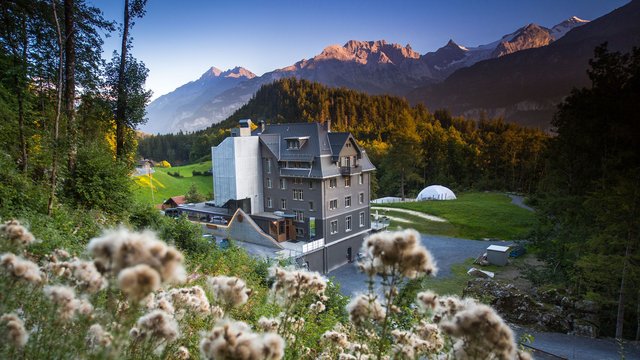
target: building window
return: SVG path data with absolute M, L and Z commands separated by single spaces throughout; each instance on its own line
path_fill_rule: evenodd
M 361 192 L 359 194 L 359 204 L 363 204 L 364 202 L 364 194 L 365 193 Z
M 337 179 L 335 178 L 333 178 L 329 180 L 329 187 L 332 188 L 336 188 L 337 186 Z
M 351 206 L 351 196 L 347 196 L 346 198 L 345 196 L 345 207 L 347 208 Z
M 309 183 L 309 189 L 313 189 L 313 181 L 310 180 Z
M 309 210 L 311 211 L 315 211 L 314 207 L 314 203 L 315 202 L 311 201 L 309 203 Z
M 280 178 L 280 189 L 282 189 L 282 190 L 286 189 L 286 179 L 284 178 Z
M 336 234 L 338 231 L 338 220 L 332 220 L 330 223 L 330 233 L 332 234 Z
M 301 185 L 303 182 L 304 181 L 300 178 L 294 178 L 293 181 L 293 183 L 297 185 Z
M 281 199 L 281 208 L 282 210 L 286 210 L 286 199 Z
M 352 230 L 352 218 L 351 216 L 347 216 L 345 219 L 345 231 L 347 232 Z
M 337 199 L 333 199 L 335 200 L 330 200 L 329 207 L 330 211 L 331 210 L 337 209 L 338 203 Z
M 295 218 L 295 220 L 299 222 L 303 222 L 304 220 L 304 211 L 294 210 Z
M 345 187 L 350 187 L 351 185 L 351 177 L 349 176 L 350 177 L 346 177 L 344 178 L 345 182 Z
M 269 174 L 271 173 L 271 169 L 272 163 L 271 158 L 267 158 L 266 161 L 267 173 Z
M 294 189 L 293 192 L 293 199 L 296 200 L 303 201 L 303 190 L 301 189 Z
M 300 144 L 298 139 L 287 139 L 287 149 L 291 150 L 295 150 L 299 149 L 299 146 Z
M 268 189 L 272 188 L 272 182 L 271 178 L 267 178 L 266 180 L 267 184 L 267 188 L 270 188 Z
M 363 174 L 359 174 L 359 184 L 362 185 L 363 183 L 363 179 L 364 181 L 363 176 L 364 178 Z
M 296 228 L 296 236 L 299 237 L 303 237 L 304 235 L 304 228 Z M 307 263 L 308 265 L 308 262 Z
M 359 225 L 360 227 L 364 227 L 365 225 L 365 214 L 364 212 L 360 212 L 359 215 Z
M 272 198 L 268 197 L 267 200 L 267 206 L 268 208 L 272 208 L 273 206 L 272 202 Z

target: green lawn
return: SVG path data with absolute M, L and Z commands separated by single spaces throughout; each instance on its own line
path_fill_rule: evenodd
M 392 221 L 391 226 L 396 226 L 416 228 L 419 232 L 471 239 L 480 239 L 487 238 L 507 240 L 523 239 L 535 223 L 534 213 L 513 204 L 508 196 L 498 193 L 489 193 L 473 192 L 459 194 L 457 200 L 443 201 L 426 201 L 406 203 L 385 204 L 381 206 L 409 209 L 441 217 L 449 221 L 445 224 L 428 221 L 405 214 L 388 212 L 390 215 L 412 220 L 412 224 Z M 374 206 L 372 213 L 376 211 Z
M 175 196 L 184 195 L 188 191 L 192 184 L 195 184 L 199 192 L 208 197 L 213 190 L 212 176 L 192 176 L 192 170 L 205 171 L 211 168 L 211 162 L 201 163 L 169 168 L 163 168 L 155 167 L 155 171 L 152 175 L 153 189 L 153 196 L 152 198 L 151 185 L 148 176 L 134 177 L 134 196 L 140 201 L 151 204 L 159 204 L 170 197 Z M 184 177 L 178 178 L 168 175 L 167 172 L 178 172 Z

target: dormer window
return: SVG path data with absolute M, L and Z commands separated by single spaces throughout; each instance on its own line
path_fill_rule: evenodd
M 309 138 L 308 136 L 303 136 L 305 137 L 291 137 L 285 138 L 286 143 L 287 147 L 287 150 L 298 150 L 302 148 L 305 144 Z

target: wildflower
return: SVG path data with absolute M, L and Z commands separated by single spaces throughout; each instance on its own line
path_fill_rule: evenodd
M 275 318 L 267 318 L 263 316 L 258 320 L 258 325 L 263 331 L 264 332 L 277 332 L 278 327 L 280 324 L 280 320 Z
M 93 310 L 93 306 L 85 299 L 76 299 L 74 289 L 67 286 L 47 286 L 43 289 L 45 294 L 58 308 L 58 313 L 62 320 L 69 320 L 73 318 L 77 312 L 83 315 L 87 316 L 91 314 Z
M 216 277 L 207 277 L 207 283 L 213 292 L 215 297 L 218 302 L 228 307 L 234 307 L 242 305 L 246 303 L 252 291 L 246 285 L 244 281 L 236 277 L 216 276 Z
M 68 251 L 67 251 L 63 249 L 55 249 L 52 255 L 52 257 L 53 255 L 56 259 L 61 258 L 67 259 L 71 257 L 71 256 Z
M 310 311 L 317 314 L 323 312 L 326 308 L 326 307 L 322 302 L 318 301 L 314 303 L 312 303 L 309 307 Z
M 153 291 L 157 290 L 160 285 L 160 276 L 157 271 L 145 264 L 141 264 L 122 270 L 118 276 L 118 283 L 120 288 L 130 299 L 139 300 L 143 298 Z
M 24 227 L 20 224 L 18 220 L 13 219 L 6 222 L 0 226 L 0 234 L 9 240 L 12 245 L 27 246 L 35 241 L 35 237 Z
M 459 312 L 469 307 L 472 307 L 476 305 L 475 301 L 471 299 L 461 299 L 456 296 L 445 296 L 437 299 L 437 303 L 434 312 L 433 319 L 432 319 L 435 324 L 439 323 L 443 320 L 450 319 L 454 316 Z
M 107 287 L 108 283 L 106 279 L 98 272 L 93 262 L 76 259 L 71 262 L 72 275 L 77 285 L 83 288 L 90 293 L 95 293 Z
M 413 332 L 421 339 L 427 342 L 426 346 L 428 352 L 436 352 L 441 350 L 444 346 L 444 340 L 441 335 L 437 325 L 428 323 L 422 319 L 418 324 L 414 326 Z
M 450 321 L 443 322 L 440 326 L 444 332 L 458 340 L 454 345 L 454 353 L 457 358 L 467 358 L 471 353 L 473 357 L 480 358 L 488 358 L 494 356 L 499 359 L 513 359 L 516 355 L 516 347 L 512 331 L 503 321 L 491 307 L 481 304 L 476 304 L 458 312 Z
M 172 315 L 175 313 L 175 309 L 170 299 L 165 292 L 162 292 L 157 295 L 149 294 L 146 299 L 146 308 L 149 310 L 161 310 L 168 314 Z
M 186 360 L 190 359 L 190 355 L 189 351 L 186 347 L 182 346 L 180 346 L 177 351 L 175 357 L 180 360 Z
M 350 354 L 344 353 L 340 353 L 338 356 L 338 360 L 356 360 L 359 359 L 355 356 Z
M 215 319 L 221 319 L 224 315 L 224 310 L 220 307 L 216 305 L 211 305 L 210 312 L 211 316 Z
M 163 282 L 176 283 L 184 282 L 186 274 L 183 264 L 183 256 L 179 251 L 160 240 L 151 232 L 131 232 L 125 229 L 121 229 L 107 232 L 101 237 L 92 239 L 88 245 L 88 249 L 92 256 L 98 270 L 102 272 L 111 272 L 117 275 L 122 269 L 144 264 L 156 270 Z
M 415 278 L 422 275 L 431 275 L 435 276 L 437 269 L 435 262 L 431 254 L 425 247 L 420 244 L 420 236 L 415 230 L 409 229 L 404 231 L 392 232 L 384 232 L 375 234 L 366 239 L 363 245 L 363 251 L 366 255 L 365 260 L 359 263 L 360 269 L 371 276 L 375 274 L 390 274 L 395 271 L 408 278 Z
M 278 296 L 283 303 L 287 303 L 296 301 L 309 294 L 322 298 L 327 286 L 326 280 L 318 273 L 299 270 L 290 270 L 277 267 L 270 268 L 271 277 L 276 278 L 271 290 Z
M 90 326 L 86 339 L 87 345 L 90 349 L 95 350 L 107 347 L 111 345 L 113 339 L 111 334 L 105 331 L 100 324 L 94 324 Z
M 29 339 L 29 335 L 24 326 L 24 322 L 14 313 L 8 313 L 0 316 L 0 324 L 6 323 L 4 327 L 6 330 L 7 338 L 7 342 L 13 346 L 17 348 L 21 348 L 25 346 Z
M 418 305 L 423 311 L 436 309 L 435 308 L 437 304 L 437 297 L 439 296 L 431 291 L 425 291 L 417 294 Z
M 42 283 L 43 277 L 38 265 L 28 260 L 22 258 L 12 253 L 5 253 L 0 256 L 0 265 L 9 274 L 18 279 L 22 279 L 34 284 Z
M 326 342 L 328 342 L 334 344 L 340 348 L 346 348 L 349 344 L 346 334 L 335 331 L 327 331 L 321 336 L 321 341 Z
M 278 360 L 282 358 L 284 354 L 284 342 L 280 336 L 274 333 L 258 334 L 252 332 L 249 326 L 245 323 L 225 320 L 214 327 L 201 341 L 200 346 L 201 354 L 204 359 L 228 360 Z
M 135 327 L 130 330 L 130 336 L 137 340 L 150 338 L 158 341 L 163 340 L 170 342 L 178 338 L 179 334 L 178 324 L 170 315 L 160 310 L 155 310 L 139 318 Z
M 351 322 L 357 325 L 362 324 L 369 320 L 379 322 L 385 319 L 385 313 L 383 308 L 379 301 L 374 297 L 362 294 L 353 298 L 349 303 L 346 308 L 349 313 Z

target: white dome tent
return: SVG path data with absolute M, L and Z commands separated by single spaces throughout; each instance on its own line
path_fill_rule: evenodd
M 432 185 L 423 189 L 417 196 L 416 201 L 433 200 L 455 200 L 456 198 L 455 194 L 448 188 L 440 185 Z

